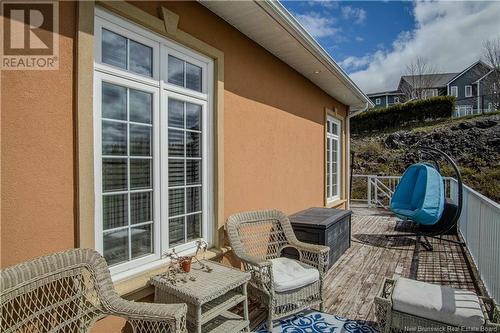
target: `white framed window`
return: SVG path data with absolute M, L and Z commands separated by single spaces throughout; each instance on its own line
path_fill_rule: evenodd
M 400 102 L 399 97 L 395 96 L 397 97 L 394 97 L 394 103 L 396 104 Z
M 458 97 L 458 87 L 456 86 L 451 86 L 450 89 L 450 95 L 456 97 Z
M 327 204 L 340 199 L 342 165 L 341 158 L 341 121 L 329 115 L 328 114 L 326 124 L 326 192 Z
M 493 111 L 493 103 L 489 102 L 488 105 L 488 111 L 491 111 L 489 112 Z
M 381 99 L 380 98 L 376 98 L 375 103 L 376 105 L 380 105 L 381 103 Z
M 211 245 L 213 229 L 212 206 L 212 135 L 210 130 L 212 118 L 210 104 L 212 100 L 211 87 L 213 68 L 213 61 L 97 7 L 95 21 L 94 72 L 94 147 L 95 189 L 95 233 L 96 249 L 106 258 L 114 279 L 159 265 L 165 261 L 160 258 L 163 252 L 174 247 L 179 254 L 194 249 L 196 239 L 204 238 Z
M 466 85 L 465 88 L 465 97 L 472 97 L 473 93 L 472 95 L 472 86 L 470 85 Z

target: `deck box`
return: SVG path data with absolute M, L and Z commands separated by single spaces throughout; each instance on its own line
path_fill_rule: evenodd
M 313 207 L 293 214 L 289 218 L 296 236 L 298 240 L 314 244 L 325 245 L 330 247 L 330 259 L 329 266 L 330 268 L 351 245 L 351 219 L 352 211 L 347 210 Z

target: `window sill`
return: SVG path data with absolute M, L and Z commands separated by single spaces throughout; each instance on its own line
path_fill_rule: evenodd
M 158 267 L 147 270 L 130 277 L 114 283 L 115 288 L 118 294 L 129 300 L 138 300 L 146 297 L 154 293 L 154 289 L 149 282 L 151 277 L 165 271 L 167 263 L 165 263 Z M 231 249 L 227 247 L 223 247 L 221 248 L 212 248 L 207 251 L 205 255 L 205 259 L 210 260 L 221 257 Z
M 327 208 L 336 208 L 346 203 L 348 201 L 344 199 L 339 199 L 331 202 L 327 202 L 325 206 Z

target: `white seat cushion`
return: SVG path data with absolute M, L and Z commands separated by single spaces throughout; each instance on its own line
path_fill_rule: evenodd
M 281 258 L 271 259 L 274 283 L 274 288 L 276 292 L 285 292 L 306 286 L 319 280 L 319 271 L 315 268 L 296 260 L 280 257 Z
M 454 326 L 463 326 L 467 327 L 478 328 L 483 325 L 485 321 L 477 295 L 473 292 L 451 288 L 403 278 L 399 278 L 396 282 L 392 295 L 393 307 L 394 310 Z

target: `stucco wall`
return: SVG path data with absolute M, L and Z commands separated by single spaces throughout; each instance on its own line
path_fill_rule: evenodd
M 163 5 L 180 16 L 179 28 L 224 52 L 225 62 L 224 128 L 225 160 L 225 184 L 224 195 L 225 218 L 234 212 L 254 209 L 277 208 L 289 213 L 311 206 L 322 206 L 324 202 L 324 107 L 336 107 L 343 116 L 346 109 L 305 78 L 198 3 L 168 2 Z M 153 2 L 132 2 L 138 7 L 157 17 L 160 4 Z
M 180 15 L 179 28 L 223 51 L 225 55 L 224 129 L 225 157 L 224 218 L 237 211 L 271 208 L 277 208 L 290 213 L 312 206 L 324 206 L 324 126 L 325 108 L 337 109 L 341 118 L 345 115 L 346 108 L 323 92 L 316 86 L 198 3 L 163 2 L 162 5 Z M 74 3 L 60 2 L 60 66 L 58 71 L 21 71 L 2 72 L 1 103 L 2 110 L 1 121 L 2 166 L 1 171 L 1 265 L 6 266 L 41 255 L 75 246 L 75 151 L 74 90 L 75 64 L 74 45 L 76 10 Z M 124 322 L 109 319 L 99 323 L 95 331 L 109 332 L 118 331 Z M 159 2 L 138 2 L 134 5 L 158 17 Z
M 73 175 L 74 171 L 73 100 L 73 58 L 75 10 L 75 3 L 61 2 L 60 6 L 59 71 L 2 71 L 1 76 L 1 252 L 1 266 L 8 266 L 41 255 L 74 247 L 74 204 Z

